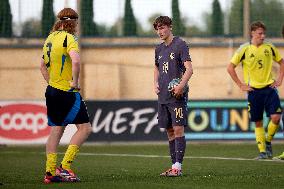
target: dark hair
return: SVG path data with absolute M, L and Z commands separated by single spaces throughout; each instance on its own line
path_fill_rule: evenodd
M 160 16 L 156 18 L 153 24 L 154 29 L 157 30 L 158 27 L 161 26 L 165 25 L 170 27 L 172 25 L 172 21 L 171 18 L 170 18 L 167 16 Z
M 76 11 L 71 8 L 64 8 L 58 13 L 57 18 L 59 19 L 54 25 L 52 31 L 53 32 L 59 30 L 63 25 L 63 30 L 66 31 L 71 34 L 75 34 L 76 30 L 77 22 L 79 16 Z
M 265 32 L 266 31 L 266 27 L 263 22 L 259 21 L 255 21 L 257 22 L 253 22 L 250 26 L 250 32 L 257 30 L 258 28 L 262 28 Z

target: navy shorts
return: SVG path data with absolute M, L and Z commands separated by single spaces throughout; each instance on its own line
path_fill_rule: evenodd
M 170 128 L 174 126 L 182 126 L 186 127 L 187 126 L 187 122 L 188 112 L 187 104 L 183 102 L 177 102 L 179 103 L 162 104 L 158 103 L 158 124 L 160 128 L 166 128 L 166 129 Z
M 65 126 L 69 124 L 79 124 L 88 123 L 89 121 L 89 115 L 88 115 L 86 106 L 79 92 L 68 92 L 60 90 L 50 86 L 49 85 L 46 89 L 46 94 L 45 92 L 47 111 L 48 121 L 48 125 L 51 126 Z
M 258 89 L 254 89 L 254 91 L 252 91 L 248 92 L 248 109 L 250 116 L 251 121 L 255 122 L 263 120 L 263 114 L 265 110 L 267 117 L 271 117 L 269 116 L 275 114 L 280 114 L 282 113 L 282 109 L 280 103 L 280 98 L 279 98 L 277 90 L 270 87 L 264 87 L 266 88 Z

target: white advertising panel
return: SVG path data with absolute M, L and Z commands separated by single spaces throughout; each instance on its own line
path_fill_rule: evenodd
M 0 101 L 0 144 L 45 144 L 50 132 L 51 127 L 47 125 L 47 119 L 45 101 Z M 60 142 L 64 144 L 68 143 L 72 135 L 75 133 L 76 129 L 75 125 L 69 125 L 65 130 L 64 134 Z

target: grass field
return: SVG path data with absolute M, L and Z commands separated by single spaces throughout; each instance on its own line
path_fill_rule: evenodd
M 256 145 L 251 143 L 225 144 L 227 143 L 188 143 L 186 154 L 183 167 L 183 176 L 178 178 L 168 178 L 160 177 L 159 173 L 170 166 L 166 145 L 159 144 L 147 145 L 86 145 L 81 148 L 80 153 L 74 163 L 73 168 L 82 180 L 80 183 L 65 183 L 46 185 L 42 183 L 45 166 L 45 161 L 44 146 L 4 146 L 0 147 L 0 178 L 1 188 L 31 188 L 75 188 L 122 189 L 145 189 L 196 188 L 268 188 L 284 188 L 284 161 L 282 162 L 269 160 L 265 161 L 257 161 L 252 159 L 257 155 Z M 274 150 L 275 154 L 279 154 L 284 148 L 284 144 L 274 144 Z M 66 146 L 61 146 L 59 150 L 62 154 L 65 150 Z M 64 156 L 59 153 L 59 161 Z

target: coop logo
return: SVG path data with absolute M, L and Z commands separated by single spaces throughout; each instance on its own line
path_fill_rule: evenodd
M 38 139 L 48 136 L 50 129 L 47 125 L 46 110 L 44 106 L 33 104 L 11 104 L 13 105 L 8 105 L 0 107 L 0 137 L 11 139 L 21 140 Z

